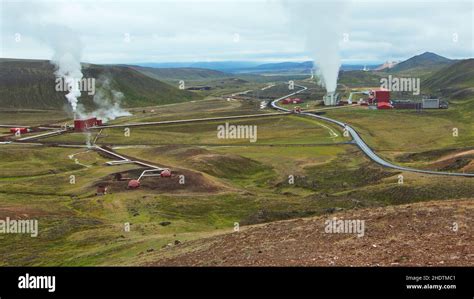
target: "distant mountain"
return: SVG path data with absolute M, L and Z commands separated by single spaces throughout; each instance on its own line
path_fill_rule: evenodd
M 400 62 L 396 61 L 386 61 L 386 62 L 378 66 L 373 69 L 375 71 L 379 71 L 387 69 L 390 69 L 397 65 Z
M 0 59 L 0 108 L 60 109 L 68 105 L 64 92 L 56 92 L 55 85 L 54 67 L 49 61 L 41 60 Z M 149 77 L 127 66 L 108 66 L 89 64 L 83 64 L 82 72 L 86 78 L 95 78 L 106 77 L 110 79 L 111 87 L 124 94 L 122 107 L 135 107 L 180 102 L 201 99 L 200 95 L 188 91 L 182 90 L 160 81 Z M 79 101 L 87 107 L 93 107 L 94 105 L 91 95 L 84 91 Z
M 253 68 L 256 69 L 282 69 L 303 68 L 310 68 L 314 67 L 312 61 L 306 61 L 304 62 L 290 62 L 270 63 L 262 64 L 255 67 Z
M 211 78 L 219 78 L 236 74 L 310 74 L 313 67 L 313 61 L 263 63 L 248 61 L 221 61 L 219 62 L 200 62 L 156 63 L 141 63 L 133 64 L 136 68 L 142 72 L 147 72 L 147 75 L 155 74 L 156 78 L 165 80 L 166 76 L 171 79 L 193 80 Z M 345 64 L 341 66 L 341 70 L 362 70 L 365 68 L 372 69 L 378 66 L 374 64 L 368 65 L 359 65 Z M 214 70 L 222 73 L 209 73 L 205 71 Z M 166 71 L 153 71 L 150 69 L 166 69 Z M 174 72 L 173 69 L 180 69 L 183 70 Z M 138 67 L 150 68 L 148 69 L 139 69 Z M 183 79 L 183 75 L 188 77 Z
M 378 66 L 379 65 L 373 64 L 361 65 L 343 64 L 340 68 L 340 70 L 345 71 L 359 71 L 359 70 L 363 71 L 367 71 L 372 70 Z
M 260 64 L 259 62 L 245 61 L 221 61 L 219 62 L 197 62 L 190 65 L 190 67 L 199 68 L 203 68 L 221 71 L 226 72 L 234 72 L 240 69 L 253 67 L 258 65 Z
M 282 73 L 305 74 L 311 74 L 311 71 L 314 67 L 312 61 L 306 61 L 302 62 L 288 62 L 272 63 L 262 64 L 252 68 L 242 69 L 237 72 L 241 73 Z M 357 70 L 370 69 L 374 68 L 377 65 L 363 65 L 343 64 L 340 68 L 340 70 L 347 71 Z
M 188 67 L 184 68 L 158 68 L 150 67 L 134 66 L 130 66 L 131 68 L 136 70 L 148 76 L 158 80 L 168 81 L 185 80 L 199 80 L 218 79 L 232 77 L 232 74 L 226 73 L 219 71 L 209 69 L 197 68 L 192 68 Z
M 422 89 L 448 97 L 456 99 L 474 98 L 474 59 L 468 59 L 464 60 L 461 60 L 450 65 L 438 71 L 429 77 L 422 81 L 421 86 Z
M 438 70 L 445 66 L 446 66 L 454 62 L 454 61 L 442 56 L 436 54 L 431 52 L 426 52 L 422 54 L 417 55 L 397 64 L 397 65 L 390 69 L 390 72 L 403 72 L 407 71 L 428 70 Z
M 289 62 L 269 63 L 261 64 L 256 66 L 245 68 L 240 69 L 235 71 L 235 73 L 247 73 L 262 74 L 269 73 L 273 74 L 277 73 L 281 74 L 285 73 L 302 74 L 310 74 L 311 70 L 313 67 L 313 63 L 310 61 L 303 62 Z
M 241 69 L 254 67 L 262 64 L 258 62 L 246 61 L 216 61 L 214 62 L 177 62 L 155 63 L 134 63 L 133 65 L 156 68 L 195 68 L 208 69 L 220 71 L 225 72 L 233 72 Z
M 189 67 L 193 64 L 190 62 L 169 62 L 159 63 L 155 63 L 143 62 L 145 63 L 140 63 L 126 64 L 129 65 L 133 65 L 146 67 L 157 68 L 182 68 Z

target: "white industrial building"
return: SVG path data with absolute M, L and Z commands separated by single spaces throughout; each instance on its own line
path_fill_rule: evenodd
M 422 99 L 422 109 L 439 109 L 440 107 L 440 101 L 439 99 L 435 99 L 431 98 L 432 99 Z

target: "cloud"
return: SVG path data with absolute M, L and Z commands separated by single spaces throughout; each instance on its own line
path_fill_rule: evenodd
M 116 1 L 84 1 L 77 0 L 63 1 L 3 0 L 1 20 L 2 30 L 2 46 L 0 56 L 7 57 L 51 59 L 52 51 L 35 36 L 25 25 L 35 20 L 44 24 L 65 26 L 78 33 L 84 46 L 82 60 L 95 63 L 119 63 L 176 61 L 225 60 L 267 60 L 266 53 L 273 60 L 306 60 L 310 53 L 305 50 L 305 38 L 292 28 L 283 6 L 277 1 L 249 0 L 208 1 L 134 1 L 130 0 Z M 342 46 L 342 61 L 402 59 L 426 51 L 431 51 L 453 58 L 473 57 L 473 2 L 464 0 L 444 1 L 366 1 L 351 1 L 347 18 L 347 31 L 350 41 Z M 21 42 L 15 41 L 15 33 L 22 34 Z M 456 33 L 457 41 L 452 40 Z

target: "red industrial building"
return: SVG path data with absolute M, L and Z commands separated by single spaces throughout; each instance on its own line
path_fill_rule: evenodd
M 382 102 L 389 103 L 390 101 L 390 91 L 386 89 L 381 88 L 379 89 L 375 89 L 370 91 L 369 94 L 369 98 L 368 100 L 369 104 L 374 104 L 378 102 Z
M 281 101 L 282 104 L 299 104 L 305 102 L 299 98 L 287 98 Z
M 14 134 L 19 134 L 17 133 L 24 134 L 30 132 L 30 129 L 22 127 L 18 128 L 10 128 L 10 132 Z
M 98 126 L 102 125 L 102 120 L 98 120 L 97 118 L 93 117 L 94 118 L 84 119 L 80 119 L 74 120 L 74 130 L 78 132 L 82 132 L 86 131 L 91 127 Z
M 377 105 L 377 109 L 391 109 L 393 108 L 390 102 L 390 91 L 386 89 L 381 88 L 379 89 L 370 90 L 369 95 L 368 103 L 372 105 Z

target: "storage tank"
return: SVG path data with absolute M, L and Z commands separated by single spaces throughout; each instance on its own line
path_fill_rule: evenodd
M 140 187 L 140 182 L 137 180 L 130 180 L 128 183 L 128 189 L 136 189 Z
M 168 169 L 164 169 L 160 174 L 161 177 L 171 177 L 171 171 Z

